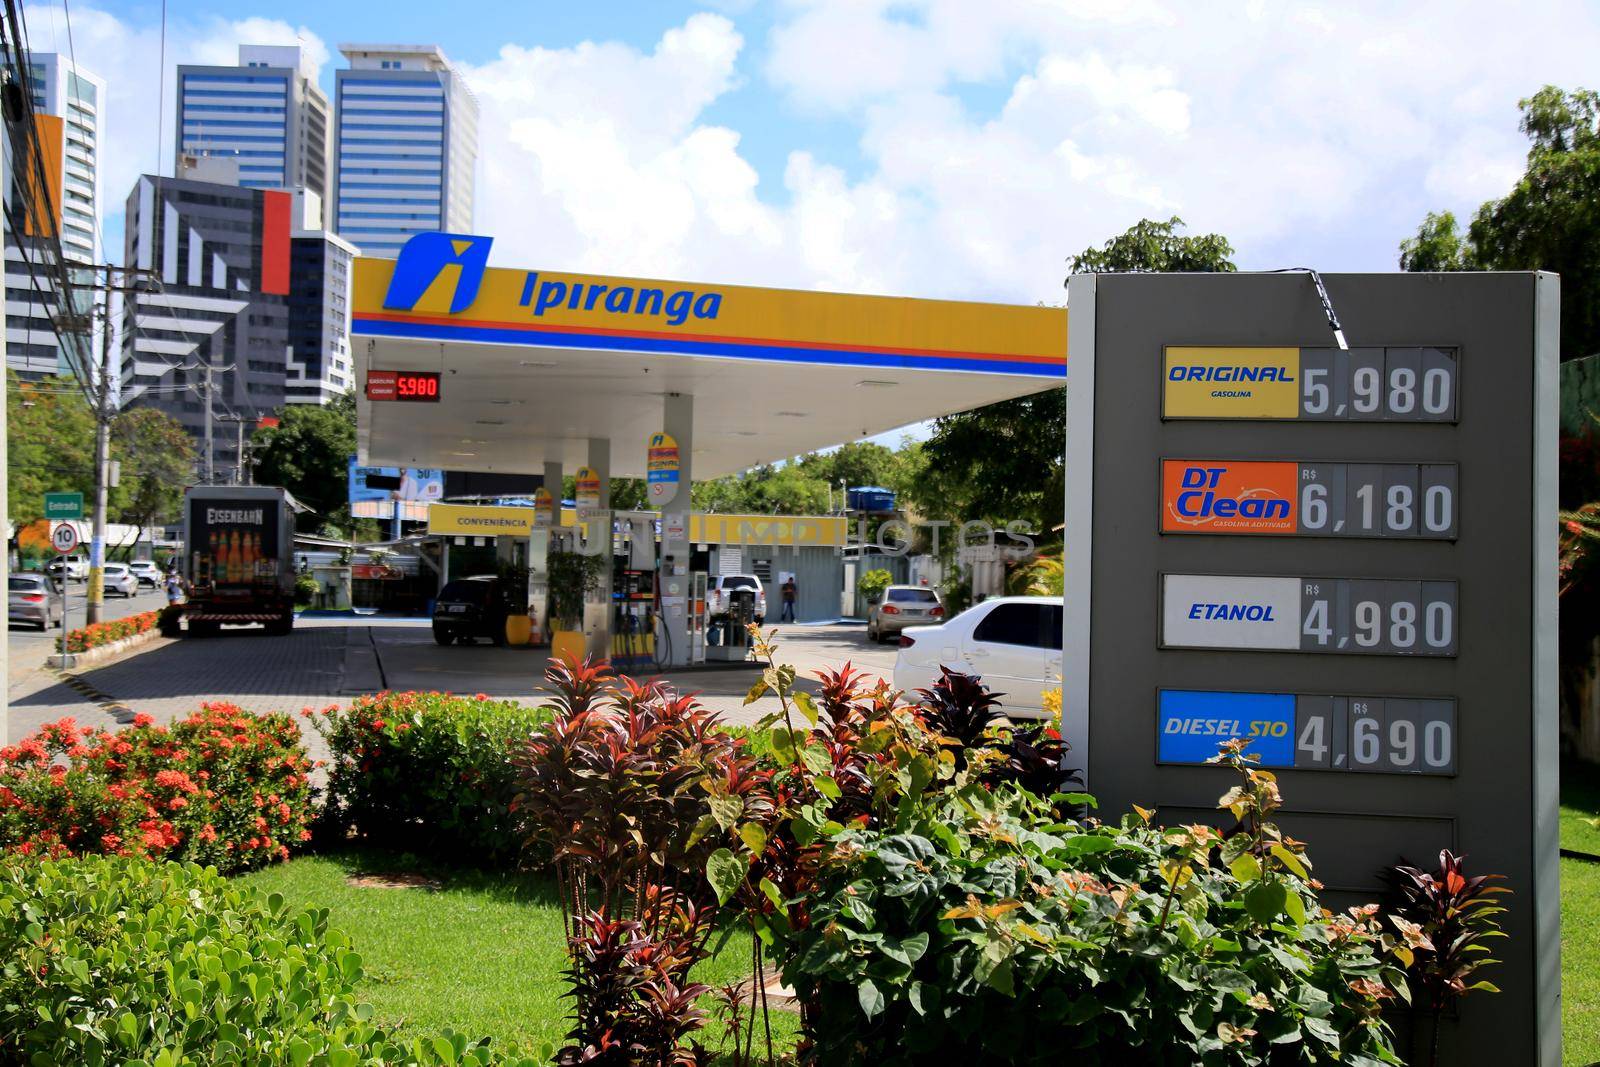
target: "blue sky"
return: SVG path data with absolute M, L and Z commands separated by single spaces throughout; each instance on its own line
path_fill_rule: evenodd
M 322 83 L 331 86 L 339 41 L 437 42 L 462 67 L 483 108 L 476 230 L 496 236 L 496 261 L 536 267 L 957 298 L 1060 302 L 1064 259 L 1146 217 L 1184 216 L 1191 228 L 1228 235 L 1244 268 L 1394 269 L 1396 246 L 1430 209 L 1469 212 L 1511 185 L 1525 155 L 1515 103 L 1544 84 L 1591 83 L 1600 46 L 1600 4 L 1552 0 L 1509 20 L 1486 0 L 1199 5 L 1157 0 L 718 0 L 706 3 L 321 1 L 193 3 L 168 3 L 167 64 L 231 61 L 237 42 L 302 43 L 323 59 Z M 108 243 L 120 242 L 120 205 L 137 174 L 171 158 L 154 146 L 159 4 L 75 1 L 71 10 L 79 60 L 111 81 L 103 155 Z M 34 47 L 67 50 L 61 9 L 28 5 Z M 162 99 L 170 141 L 171 88 Z

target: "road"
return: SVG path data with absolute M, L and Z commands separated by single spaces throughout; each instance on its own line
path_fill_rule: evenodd
M 25 624 L 10 625 L 8 640 L 8 649 L 13 677 L 21 670 L 31 670 L 43 665 L 45 658 L 59 648 L 61 630 L 51 629 L 42 633 Z M 160 590 L 144 589 L 135 597 L 126 599 L 113 595 L 103 601 L 102 620 L 110 620 L 160 608 L 165 602 Z M 66 629 L 85 626 L 87 607 L 87 583 L 69 582 Z
M 138 651 L 80 672 L 77 688 L 41 666 L 49 644 L 36 633 L 13 632 L 8 735 L 13 741 L 45 723 L 71 714 L 82 724 L 114 728 L 139 711 L 166 722 L 196 710 L 202 702 L 222 700 L 256 712 L 294 712 L 385 689 L 445 690 L 538 702 L 549 657 L 544 650 L 499 648 L 489 645 L 440 647 L 434 642 L 427 622 L 375 618 L 302 618 L 288 637 L 273 637 L 256 627 L 224 630 L 217 638 L 156 638 Z M 814 672 L 851 662 L 856 668 L 885 677 L 892 673 L 895 647 L 869 643 L 861 625 L 780 626 L 778 661 L 794 665 L 804 687 L 815 691 Z M 778 708 L 770 695 L 747 707 L 743 700 L 757 674 L 755 665 L 682 672 L 669 678 L 680 690 L 699 693 L 703 702 L 731 722 L 750 722 Z M 140 610 L 149 594 L 129 602 L 113 601 L 112 612 Z M 320 739 L 308 737 L 309 748 L 320 757 Z M 81 596 L 75 599 L 74 622 L 81 617 Z M 23 656 L 36 657 L 38 666 L 30 666 Z

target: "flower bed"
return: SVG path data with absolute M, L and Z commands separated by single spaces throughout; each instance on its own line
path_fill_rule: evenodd
M 322 824 L 333 837 L 354 831 L 370 843 L 491 866 L 510 864 L 517 859 L 524 839 L 510 806 L 517 789 L 509 750 L 551 717 L 549 713 L 512 702 L 434 692 L 387 692 L 357 699 L 348 706 L 304 711 L 332 751 Z
M 68 653 L 80 653 L 153 630 L 158 626 L 160 611 L 149 611 L 106 622 L 98 623 L 69 631 L 66 637 Z
M 212 703 L 169 727 L 141 714 L 130 727 L 116 733 L 79 726 L 71 717 L 43 726 L 38 733 L 0 751 L 0 850 L 53 857 L 102 853 L 208 863 L 225 872 L 256 867 L 288 856 L 290 848 L 309 838 L 312 811 L 307 759 L 295 723 L 285 715 L 253 715 L 227 703 Z

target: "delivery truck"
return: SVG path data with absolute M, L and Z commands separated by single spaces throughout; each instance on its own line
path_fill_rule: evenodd
M 190 587 L 181 615 L 191 636 L 213 636 L 222 625 L 263 624 L 270 634 L 288 634 L 293 628 L 293 515 L 301 506 L 282 488 L 259 486 L 194 486 L 185 492 L 183 573 Z

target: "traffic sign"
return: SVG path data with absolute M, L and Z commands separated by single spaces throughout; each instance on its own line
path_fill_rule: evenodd
M 79 546 L 79 538 L 75 527 L 68 523 L 62 523 L 51 532 L 51 542 L 56 551 L 63 555 L 70 553 Z
M 83 516 L 83 494 L 78 492 L 47 492 L 44 496 L 45 518 L 52 520 L 81 520 Z

